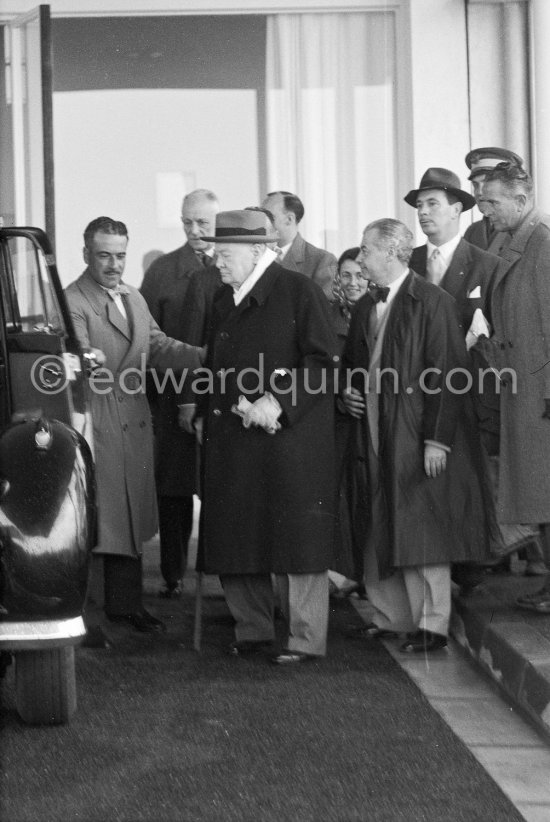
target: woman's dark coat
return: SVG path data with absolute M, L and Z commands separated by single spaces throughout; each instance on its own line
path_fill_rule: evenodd
M 468 369 L 466 348 L 457 320 L 453 297 L 413 273 L 406 279 L 392 303 L 382 346 L 379 404 L 379 470 L 385 498 L 383 521 L 372 523 L 377 538 L 375 547 L 382 573 L 388 573 L 395 567 L 478 560 L 488 557 L 489 542 L 484 500 L 490 500 L 490 490 L 484 479 L 477 428 L 468 396 L 451 392 L 448 387 L 455 382 L 444 377 L 454 368 Z M 367 322 L 373 299 L 367 294 L 356 304 L 343 359 L 344 368 L 368 369 L 370 355 L 367 340 Z M 424 470 L 424 450 L 426 439 L 451 447 L 446 470 L 436 478 L 427 477 Z M 360 390 L 365 386 L 360 374 L 355 374 L 351 383 Z M 364 474 L 365 451 L 357 454 L 359 472 Z M 365 443 L 365 418 L 358 423 L 364 435 L 354 439 Z M 423 374 L 426 390 L 420 388 Z M 364 510 L 364 519 L 368 519 L 369 511 Z

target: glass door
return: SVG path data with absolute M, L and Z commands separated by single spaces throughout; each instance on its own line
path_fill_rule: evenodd
M 13 158 L 14 206 L 14 223 L 20 226 L 34 226 L 44 229 L 53 242 L 55 225 L 54 216 L 53 155 L 52 101 L 52 71 L 50 9 L 49 5 L 41 5 L 25 15 L 19 16 L 8 22 L 4 30 L 4 50 L 6 101 L 11 111 Z

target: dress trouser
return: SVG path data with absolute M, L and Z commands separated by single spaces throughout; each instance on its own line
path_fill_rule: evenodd
M 142 610 L 142 559 L 127 556 L 104 554 L 92 554 L 85 606 L 85 620 L 88 627 L 100 624 L 103 612 L 108 615 L 124 615 L 136 613 Z
M 451 581 L 449 563 L 439 565 L 413 566 L 397 569 L 391 577 L 371 583 L 366 583 L 367 596 L 372 609 L 371 619 L 379 628 L 408 633 L 421 629 L 447 636 L 451 607 Z
M 162 575 L 168 588 L 172 589 L 176 587 L 184 575 L 186 567 L 188 544 L 193 524 L 193 496 L 158 496 L 160 551 L 160 567 Z
M 328 593 L 328 572 L 311 574 L 275 574 L 280 601 L 280 606 L 287 624 L 286 649 L 318 656 L 325 656 L 329 604 Z M 270 574 L 256 574 L 229 575 L 223 574 L 220 578 L 228 606 L 236 622 L 235 635 L 237 641 L 273 641 L 275 637 L 274 620 L 274 591 Z
M 386 567 L 381 575 L 379 566 L 391 553 L 391 542 L 387 508 L 377 452 L 378 443 L 371 440 L 371 427 L 365 426 L 365 433 L 367 441 L 367 460 L 369 479 L 370 515 L 367 533 L 365 556 L 365 586 L 369 602 L 373 608 L 371 619 L 379 628 L 401 632 L 412 633 L 419 629 L 425 630 L 447 636 L 451 610 L 451 563 L 407 566 L 395 569 L 390 577 L 385 574 L 391 570 Z M 377 549 L 382 555 L 377 555 Z
M 120 615 L 137 613 L 142 610 L 142 563 L 141 558 L 106 554 L 103 556 L 104 576 L 104 610 L 107 615 Z

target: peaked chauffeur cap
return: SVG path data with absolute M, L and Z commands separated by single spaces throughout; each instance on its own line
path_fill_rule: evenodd
M 472 150 L 465 156 L 465 162 L 471 173 L 467 179 L 471 180 L 479 174 L 485 173 L 498 165 L 499 163 L 505 162 L 514 164 L 523 169 L 523 159 L 518 155 L 507 149 L 496 147 L 485 147 Z

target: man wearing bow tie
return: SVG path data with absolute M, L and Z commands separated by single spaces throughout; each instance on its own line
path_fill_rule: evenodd
M 453 390 L 452 369 L 467 369 L 466 350 L 451 296 L 408 269 L 414 236 L 402 222 L 388 218 L 372 223 L 365 229 L 357 261 L 375 288 L 356 304 L 343 357 L 343 399 L 349 413 L 357 420 L 358 436 L 353 439 L 364 447 L 357 453 L 358 465 L 366 465 L 366 476 L 358 481 L 366 489 L 363 509 L 358 511 L 358 521 L 364 521 L 365 583 L 374 618 L 361 635 L 374 638 L 391 632 L 409 634 L 401 649 L 408 653 L 434 651 L 446 646 L 450 609 L 450 562 L 473 560 L 487 555 L 485 505 L 490 492 L 483 484 L 476 427 L 470 419 L 471 409 L 463 394 Z
M 129 625 L 142 632 L 164 630 L 164 625 L 142 607 L 141 544 L 153 536 L 157 529 L 157 513 L 153 469 L 153 450 L 151 416 L 141 379 L 144 368 L 172 369 L 178 375 L 186 369 L 191 372 L 201 365 L 200 350 L 165 335 L 154 321 L 143 298 L 135 288 L 120 283 L 125 266 L 128 234 L 125 224 L 107 217 L 100 217 L 90 223 L 85 230 L 83 256 L 87 266 L 83 274 L 67 288 L 66 295 L 76 334 L 83 349 L 100 349 L 102 365 L 90 378 L 90 391 L 96 473 L 98 513 L 98 544 L 94 552 L 103 559 L 104 607 L 108 620 Z M 104 641 L 96 625 L 97 645 Z M 94 571 L 99 569 L 100 561 L 93 561 Z

